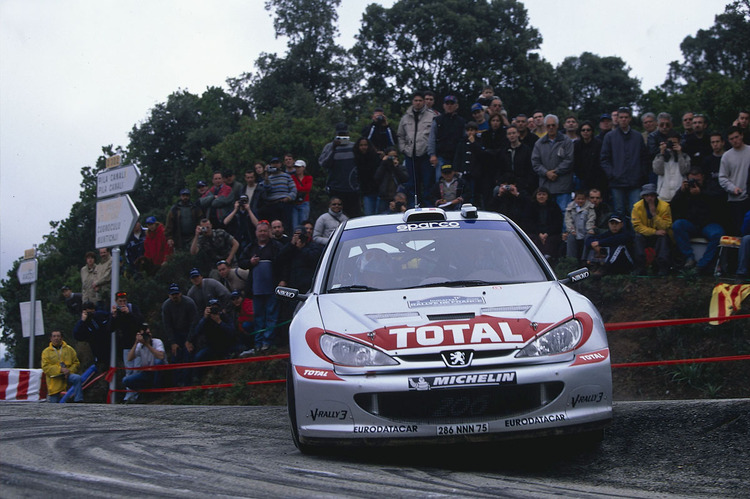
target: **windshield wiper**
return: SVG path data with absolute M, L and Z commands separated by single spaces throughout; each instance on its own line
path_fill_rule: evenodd
M 457 280 L 453 281 L 447 281 L 432 283 L 421 285 L 413 286 L 407 289 L 419 288 L 436 287 L 460 287 L 481 286 L 494 284 L 498 283 L 493 283 L 481 280 Z
M 336 288 L 327 289 L 327 293 L 336 293 L 356 291 L 378 291 L 381 289 L 372 287 L 365 285 L 360 285 L 354 284 L 356 285 L 343 286 Z

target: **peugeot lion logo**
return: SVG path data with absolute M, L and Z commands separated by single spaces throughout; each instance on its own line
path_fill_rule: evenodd
M 458 350 L 456 351 L 442 352 L 441 356 L 447 367 L 455 368 L 459 368 L 466 367 L 470 365 L 473 358 L 473 350 Z

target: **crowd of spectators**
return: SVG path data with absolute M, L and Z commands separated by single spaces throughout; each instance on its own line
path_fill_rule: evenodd
M 747 236 L 737 273 L 745 277 L 750 249 L 750 199 L 748 193 L 750 154 L 749 112 L 742 110 L 733 124 L 713 123 L 722 131 L 710 131 L 706 115 L 685 112 L 680 133 L 667 113 L 640 115 L 641 132 L 635 130 L 633 112 L 627 107 L 602 112 L 597 124 L 569 114 L 562 119 L 539 110 L 511 115 L 489 86 L 468 106 L 467 121 L 455 96 L 446 95 L 438 111 L 433 92 L 415 92 L 402 118 L 392 124 L 381 107 L 374 110 L 370 122 L 353 141 L 346 123 L 336 124 L 332 138 L 317 158 L 325 179 L 326 212 L 311 218 L 312 176 L 307 173 L 307 163 L 289 152 L 249 168 L 238 182 L 233 171 L 217 171 L 191 188 L 184 187 L 162 223 L 153 215 L 137 225 L 125 248 L 124 265 L 127 272 L 155 275 L 174 253 L 191 254 L 194 268 L 188 273 L 192 288 L 185 290 L 175 283 L 164 283 L 167 296 L 162 306 L 163 343 L 153 338 L 137 307 L 117 292 L 117 305 L 107 310 L 111 258 L 107 250 L 87 253 L 81 272 L 81 294 L 65 290 L 68 309 L 80 317 L 73 332 L 76 339 L 89 342 L 97 360 L 102 361 L 109 351 L 109 332 L 115 330 L 124 365 L 131 368 L 144 362 L 183 362 L 252 355 L 286 344 L 285 326 L 293 311 L 276 300 L 274 287 L 285 284 L 307 292 L 322 249 L 336 228 L 349 218 L 380 213 L 399 213 L 416 205 L 456 210 L 466 203 L 507 215 L 523 229 L 545 257 L 553 262 L 565 255 L 593 268 L 597 274 L 624 273 L 666 275 L 678 269 L 709 273 L 722 235 Z M 132 371 L 125 379 L 134 388 L 159 381 Z M 696 260 L 690 239 L 702 236 L 708 241 L 706 251 Z M 176 375 L 178 384 L 190 383 L 193 375 L 187 370 Z

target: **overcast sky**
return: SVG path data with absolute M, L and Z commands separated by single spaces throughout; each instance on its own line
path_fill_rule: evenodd
M 147 117 L 151 108 L 180 88 L 200 95 L 208 86 L 224 86 L 226 79 L 251 70 L 260 51 L 284 53 L 286 41 L 274 39 L 272 19 L 259 0 L 0 0 L 0 278 L 4 279 L 15 260 L 50 232 L 49 221 L 66 219 L 74 202 L 79 198 L 80 168 L 93 165 L 105 144 L 128 146 L 127 133 Z M 641 79 L 644 91 L 663 83 L 670 61 L 682 59 L 678 44 L 686 37 L 711 26 L 715 15 L 724 11 L 724 1 L 684 0 L 677 3 L 631 0 L 625 3 L 602 0 L 577 0 L 570 2 L 527 0 L 530 23 L 543 34 L 542 56 L 556 66 L 567 56 L 589 51 L 602 56 L 619 55 L 632 69 L 631 75 Z M 369 0 L 345 0 L 340 10 L 340 44 L 350 48 L 360 24 L 361 15 Z M 389 8 L 393 0 L 376 1 Z

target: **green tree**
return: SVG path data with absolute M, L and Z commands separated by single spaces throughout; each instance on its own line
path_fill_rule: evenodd
M 299 85 L 311 93 L 317 105 L 326 105 L 341 99 L 353 89 L 355 78 L 345 49 L 336 43 L 338 14 L 336 10 L 342 0 L 266 0 L 265 9 L 274 13 L 274 25 L 277 38 L 282 36 L 287 38 L 287 53 L 282 57 L 275 54 L 262 53 L 256 61 L 256 73 L 244 73 L 240 78 L 229 79 L 229 84 L 235 93 L 249 100 L 254 110 L 259 113 L 269 112 L 279 106 L 287 107 L 295 86 Z
M 722 74 L 733 80 L 748 82 L 750 71 L 750 6 L 750 0 L 736 0 L 726 6 L 724 13 L 715 16 L 714 25 L 706 30 L 699 30 L 695 36 L 687 36 L 680 45 L 684 60 L 683 62 L 673 61 L 670 65 L 669 73 L 667 81 L 675 86 L 685 83 L 698 82 L 710 74 Z
M 543 106 L 549 109 L 556 106 L 560 97 L 560 87 L 543 78 L 552 74 L 552 67 L 535 53 L 543 40 L 537 29 L 528 26 L 528 15 L 522 4 L 514 0 L 399 0 L 389 9 L 376 4 L 369 5 L 364 13 L 360 30 L 352 52 L 363 72 L 366 91 L 383 100 L 408 101 L 409 93 L 421 89 L 430 89 L 440 94 L 453 93 L 466 103 L 474 102 L 484 84 L 490 83 L 508 106 L 519 112 L 527 112 L 530 107 Z M 534 87 L 540 87 L 544 92 L 534 92 Z
M 750 0 L 736 0 L 726 6 L 724 12 L 716 16 L 713 27 L 705 30 L 699 30 L 695 36 L 687 36 L 680 45 L 684 61 L 672 61 L 662 89 L 652 89 L 644 95 L 639 105 L 643 110 L 666 111 L 678 116 L 689 109 L 707 115 L 711 127 L 724 130 L 736 119 L 738 110 L 748 108 L 748 96 L 750 92 L 750 52 L 747 48 L 750 44 Z
M 580 56 L 570 56 L 565 58 L 561 64 L 557 66 L 556 73 L 563 85 L 568 109 L 577 113 L 580 119 L 588 119 L 596 122 L 599 115 L 603 112 L 622 106 L 633 106 L 641 95 L 640 84 L 639 80 L 629 75 L 630 69 L 620 57 L 613 56 L 603 57 L 584 51 Z
M 185 184 L 185 177 L 198 167 L 204 159 L 205 151 L 222 141 L 224 137 L 238 129 L 240 117 L 247 112 L 247 105 L 242 99 L 230 95 L 218 87 L 210 87 L 200 96 L 184 91 L 179 91 L 170 95 L 166 102 L 157 104 L 151 111 L 150 116 L 142 124 L 134 126 L 129 136 L 128 158 L 139 166 L 142 176 L 140 187 L 132 196 L 140 211 L 145 212 L 166 207 Z

